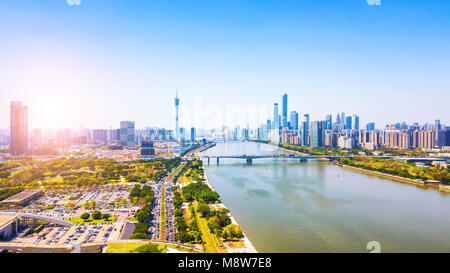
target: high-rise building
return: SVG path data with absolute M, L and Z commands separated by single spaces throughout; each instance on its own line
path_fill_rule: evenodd
M 310 138 L 310 146 L 311 148 L 318 147 L 323 147 L 324 145 L 324 129 L 323 127 L 325 123 L 326 125 L 325 121 L 313 121 L 312 123 L 311 121 Z
M 352 137 L 346 136 L 339 136 L 338 139 L 338 147 L 344 149 L 354 149 L 355 147 L 355 141 Z
M 120 124 L 120 137 L 119 142 L 120 140 L 120 145 L 125 146 L 134 146 L 136 145 L 135 136 L 135 122 L 133 121 L 121 121 Z
M 373 122 L 371 122 L 366 125 L 366 129 L 367 131 L 371 131 L 375 130 L 375 123 Z
M 435 143 L 438 144 L 439 130 L 441 130 L 441 125 L 440 120 L 435 120 Z
M 352 130 L 352 118 L 351 116 L 347 116 L 345 122 L 346 120 L 345 125 L 345 129 L 350 130 Z
M 153 142 L 144 139 L 141 143 L 141 156 L 150 156 L 155 155 L 155 151 L 153 147 Z
M 194 127 L 191 127 L 190 132 L 191 143 L 194 143 L 195 141 L 196 136 L 195 129 Z
M 12 101 L 10 108 L 10 154 L 14 156 L 26 154 L 28 147 L 28 107 L 21 104 L 23 103 L 16 101 Z
M 119 141 L 120 137 L 120 129 L 109 129 L 108 132 L 108 142 L 111 143 L 117 143 L 115 142 Z
M 288 120 L 287 119 L 287 113 L 288 105 L 287 107 L 288 101 L 288 95 L 286 94 L 285 93 L 282 97 L 282 127 L 287 127 Z
M 278 103 L 274 103 L 274 107 L 273 120 L 273 128 L 271 129 L 279 129 L 280 125 L 279 124 L 279 116 L 278 107 Z
M 326 114 L 326 130 L 331 130 L 332 128 L 332 115 L 328 114 L 327 116 Z
M 179 130 L 179 135 L 180 141 L 185 141 L 186 139 L 186 131 L 184 127 L 180 127 Z
M 339 112 L 336 116 L 336 124 L 341 124 L 341 122 Z
M 342 112 L 340 116 L 340 121 L 342 125 L 343 123 L 344 127 L 346 123 L 345 112 Z
M 359 131 L 359 116 L 355 114 L 353 116 L 353 120 L 352 129 L 356 131 Z
M 440 120 L 435 120 L 435 129 L 440 130 L 441 129 L 441 125 Z
M 324 145 L 327 147 L 337 147 L 337 133 L 336 133 L 331 130 L 326 130 L 325 132 L 325 136 Z
M 108 131 L 105 129 L 94 129 L 92 134 L 93 138 L 93 141 L 96 143 L 107 143 L 107 139 Z
M 304 120 L 306 123 L 306 124 L 309 131 L 309 127 L 310 121 L 309 114 L 304 114 Z
M 175 104 L 176 117 L 175 130 L 175 135 L 176 141 L 180 141 L 179 122 L 178 124 L 178 122 L 179 116 L 178 118 L 179 108 L 179 99 L 176 93 Z
M 291 111 L 290 116 L 290 128 L 294 130 L 298 130 L 299 126 L 298 128 L 298 113 L 295 111 Z
M 302 122 L 301 131 L 301 140 L 303 146 L 305 146 L 309 145 L 309 128 L 307 120 Z

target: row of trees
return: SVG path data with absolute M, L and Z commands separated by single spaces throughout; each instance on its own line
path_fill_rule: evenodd
M 208 222 L 207 223 L 208 227 L 213 234 L 224 239 L 239 239 L 242 235 L 242 231 L 238 225 L 231 224 L 231 220 L 229 216 L 229 210 L 225 208 L 222 208 L 218 210 L 211 210 L 207 204 L 203 203 L 199 203 L 198 210 L 202 217 L 206 218 Z
M 182 193 L 185 200 L 190 202 L 195 200 L 200 202 L 211 203 L 218 201 L 219 197 L 218 193 L 214 191 L 213 191 L 204 183 L 192 183 L 182 188 Z
M 183 243 L 202 243 L 201 232 L 198 226 L 198 223 L 195 217 L 195 213 L 194 208 L 191 203 L 189 207 L 192 219 L 189 225 L 185 222 L 181 208 L 176 208 L 174 213 L 175 215 L 175 220 L 177 228 L 177 232 L 175 236 L 176 240 Z
M 129 196 L 132 200 L 133 202 L 138 203 L 136 202 L 143 203 L 153 205 L 153 204 L 155 200 L 154 192 L 150 186 L 145 186 L 141 187 L 140 185 L 135 185 L 131 190 Z
M 185 164 L 173 179 L 174 183 L 178 183 L 176 182 L 180 179 L 179 178 L 183 176 L 192 163 L 192 161 L 187 161 Z
M 130 198 L 132 198 L 134 202 L 144 203 L 143 207 L 136 213 L 135 218 L 138 222 L 135 226 L 131 239 L 147 239 L 149 238 L 148 234 L 148 230 L 150 226 L 149 223 L 152 219 L 151 211 L 154 204 L 155 199 L 154 192 L 150 186 L 145 186 L 135 185 L 133 189 L 130 192 Z
M 85 221 L 91 218 L 91 216 L 93 220 L 96 220 L 105 219 L 107 222 L 111 216 L 111 215 L 107 213 L 103 214 L 99 211 L 94 211 L 91 213 L 86 212 L 82 214 L 81 214 L 80 218 L 84 220 Z

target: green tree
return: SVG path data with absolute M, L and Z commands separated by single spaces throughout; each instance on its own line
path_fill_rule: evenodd
M 110 214 L 106 213 L 104 214 L 102 214 L 102 218 L 106 220 L 107 222 L 111 216 Z
M 149 243 L 135 249 L 130 252 L 133 253 L 162 253 L 162 250 L 160 250 L 157 244 Z
M 84 220 L 86 220 L 90 218 L 90 214 L 86 212 L 82 214 L 81 214 L 80 218 Z
M 209 214 L 210 210 L 210 208 L 207 204 L 203 203 L 199 203 L 198 208 L 198 212 L 204 217 Z
M 97 220 L 101 219 L 102 215 L 100 211 L 93 211 L 91 215 L 93 216 L 91 217 L 95 220 Z
M 241 237 L 242 236 L 242 232 L 241 228 L 237 225 L 234 224 L 230 224 L 223 229 L 223 235 L 225 239 L 237 239 Z

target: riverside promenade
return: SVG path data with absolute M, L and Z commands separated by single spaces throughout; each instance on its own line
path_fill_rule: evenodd
M 228 251 L 230 252 L 245 253 L 257 253 L 257 251 L 251 242 L 248 238 L 244 231 L 242 231 L 242 237 L 241 236 L 242 241 L 246 247 L 247 248 L 233 249 L 228 247 Z M 212 189 L 210 190 L 216 191 L 209 181 L 205 169 L 204 175 L 205 179 L 205 183 Z M 231 212 L 229 214 L 232 224 L 236 224 L 236 225 L 240 226 L 236 220 L 232 215 Z M 223 202 L 221 198 L 219 198 L 219 202 L 218 206 L 223 208 L 227 208 L 228 209 Z M 241 229 L 242 230 L 242 226 Z

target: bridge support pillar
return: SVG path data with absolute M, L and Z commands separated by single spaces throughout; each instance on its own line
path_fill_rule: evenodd
M 251 158 L 247 158 L 246 160 L 247 164 L 252 164 L 252 159 Z

